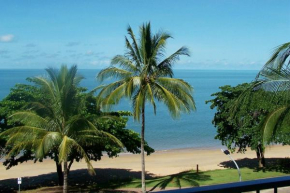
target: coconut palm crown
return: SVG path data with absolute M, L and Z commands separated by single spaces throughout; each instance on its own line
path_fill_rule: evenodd
M 51 68 L 46 69 L 50 79 L 39 77 L 32 79 L 45 95 L 42 103 L 32 103 L 30 111 L 17 112 L 11 116 L 12 120 L 21 122 L 24 125 L 9 129 L 1 133 L 0 137 L 5 137 L 7 141 L 6 145 L 12 148 L 7 154 L 7 158 L 19 154 L 22 150 L 31 149 L 34 153 L 37 159 L 42 160 L 49 153 L 54 153 L 58 160 L 59 164 L 63 163 L 64 172 L 63 173 L 64 177 L 63 192 L 68 192 L 68 186 L 67 180 L 68 172 L 68 166 L 69 156 L 73 153 L 77 153 L 84 159 L 87 164 L 88 170 L 91 175 L 96 174 L 87 154 L 81 146 L 87 146 L 99 143 L 104 140 L 110 140 L 117 144 L 122 145 L 120 141 L 110 134 L 99 130 L 85 117 L 81 115 L 80 111 L 82 106 L 82 100 L 78 95 L 77 86 L 83 77 L 77 75 L 77 67 L 73 66 L 69 69 L 63 65 L 59 71 Z
M 111 62 L 111 66 L 100 71 L 96 78 L 101 81 L 107 78 L 113 77 L 118 80 L 106 86 L 100 91 L 99 95 L 102 100 L 100 105 L 105 109 L 109 109 L 112 105 L 117 104 L 123 96 L 131 99 L 134 119 L 140 121 L 140 115 L 142 120 L 141 139 L 142 173 L 142 191 L 146 192 L 145 183 L 144 141 L 145 121 L 145 103 L 148 102 L 154 107 L 154 113 L 156 113 L 156 100 L 165 104 L 173 118 L 179 117 L 181 112 L 185 112 L 187 113 L 195 109 L 195 103 L 192 96 L 193 88 L 188 83 L 181 79 L 173 78 L 174 72 L 173 74 L 172 66 L 182 55 L 189 56 L 189 51 L 186 47 L 182 47 L 168 57 L 165 57 L 165 51 L 167 40 L 172 37 L 167 33 L 161 31 L 152 35 L 150 23 L 141 25 L 139 39 L 136 38 L 130 26 L 126 29 L 131 40 L 125 37 L 125 43 L 127 52 L 123 55 L 118 55 L 113 58 Z

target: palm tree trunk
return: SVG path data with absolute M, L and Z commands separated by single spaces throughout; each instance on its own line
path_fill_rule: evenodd
M 261 162 L 264 168 L 265 166 L 266 168 L 266 164 L 264 155 L 264 151 L 262 151 L 261 155 L 262 159 Z
M 58 182 L 59 186 L 63 186 L 63 178 L 62 165 L 58 163 L 58 161 L 57 159 L 56 165 L 58 177 Z
M 256 151 L 259 167 L 260 168 L 266 167 L 265 166 L 265 161 L 264 152 L 261 144 L 259 145 L 258 146 Z
M 67 175 L 69 175 L 71 167 L 74 161 L 73 159 L 72 159 L 69 164 L 68 167 Z
M 142 111 L 142 120 L 141 137 L 141 162 L 142 172 L 141 176 L 142 182 L 142 192 L 145 193 L 146 193 L 145 175 L 145 164 L 144 147 L 145 130 L 145 101 L 143 102 Z
M 64 161 L 64 170 L 63 174 L 64 178 L 63 191 L 63 193 L 67 193 L 68 191 L 68 178 L 66 177 L 68 177 L 67 173 L 68 175 L 67 169 L 68 171 L 67 166 L 67 161 Z

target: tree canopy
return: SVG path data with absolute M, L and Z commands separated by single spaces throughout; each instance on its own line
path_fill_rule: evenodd
M 257 83 L 254 82 L 250 83 L 244 83 L 233 87 L 229 85 L 227 85 L 220 87 L 221 91 L 212 94 L 213 99 L 206 101 L 206 103 L 211 103 L 210 109 L 217 109 L 212 122 L 217 129 L 217 134 L 214 138 L 221 141 L 230 151 L 245 152 L 248 147 L 257 152 L 258 159 L 263 158 L 263 148 L 264 150 L 261 125 L 268 114 L 270 112 L 278 106 L 281 105 L 281 97 L 273 97 L 272 93 L 262 90 L 252 90 L 253 86 Z M 273 138 L 271 142 L 277 142 L 279 138 Z
M 139 134 L 131 130 L 125 129 L 128 118 L 126 117 L 132 114 L 128 112 L 117 112 L 103 113 L 96 105 L 96 97 L 94 97 L 92 93 L 87 93 L 85 88 L 77 87 L 76 86 L 75 91 L 79 101 L 81 103 L 77 106 L 81 108 L 75 113 L 91 121 L 92 124 L 102 132 L 107 132 L 119 138 L 124 145 L 127 151 L 134 153 L 140 153 L 140 138 Z M 4 99 L 0 103 L 1 130 L 7 132 L 12 128 L 18 126 L 23 126 L 27 124 L 22 121 L 12 121 L 9 117 L 10 115 L 20 111 L 30 110 L 33 106 L 33 112 L 44 115 L 45 113 L 44 108 L 39 108 L 39 105 L 47 102 L 47 93 L 40 89 L 42 88 L 36 84 L 37 79 L 30 78 L 32 85 L 26 85 L 20 84 L 11 89 L 10 94 Z M 109 141 L 106 141 L 97 145 L 84 145 L 83 148 L 87 154 L 89 160 L 100 160 L 104 151 L 108 153 L 109 156 L 116 156 L 124 150 L 119 146 Z M 38 160 L 34 152 L 30 147 L 22 148 L 22 153 L 17 156 L 12 155 L 10 158 L 5 160 L 3 164 L 5 165 L 8 170 L 11 167 L 28 160 Z M 74 160 L 78 161 L 84 157 L 80 154 L 72 151 L 68 159 L 71 164 L 69 164 L 69 169 Z M 58 159 L 55 153 L 52 151 L 47 154 L 42 158 L 49 157 L 53 159 L 58 163 Z M 2 147 L 2 154 L 5 155 L 11 150 L 12 146 L 7 146 L 4 150 Z M 145 143 L 145 147 L 148 154 L 149 154 L 155 151 Z M 3 147 L 7 141 L 5 134 L 1 141 L 1 146 Z M 60 184 L 62 183 L 60 179 Z

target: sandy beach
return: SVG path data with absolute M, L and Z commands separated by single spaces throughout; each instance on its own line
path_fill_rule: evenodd
M 172 150 L 158 151 L 149 156 L 146 156 L 146 170 L 148 174 L 160 176 L 161 175 L 168 175 L 191 169 L 196 169 L 196 165 L 199 164 L 199 170 L 206 170 L 221 169 L 225 168 L 223 163 L 229 163 L 229 158 L 220 151 L 220 149 L 180 149 L 178 150 Z M 36 176 L 42 174 L 48 174 L 56 171 L 55 164 L 53 160 L 45 160 L 41 163 L 34 163 L 31 161 L 21 164 L 8 170 L 7 171 L 3 165 L 0 166 L 0 180 L 22 177 Z M 102 160 L 97 162 L 93 162 L 93 166 L 96 168 L 101 168 L 126 169 L 130 171 L 140 171 L 140 155 L 138 154 L 134 155 L 125 153 L 116 158 L 108 158 L 107 156 L 103 156 Z M 281 158 L 290 157 L 290 146 L 272 146 L 266 148 L 266 158 Z M 248 150 L 245 154 L 235 153 L 231 156 L 236 160 L 251 160 L 255 163 L 256 156 L 254 151 Z M 85 169 L 86 165 L 84 161 L 73 164 L 71 170 Z

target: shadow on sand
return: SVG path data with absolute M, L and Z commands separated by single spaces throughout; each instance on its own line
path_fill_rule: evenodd
M 96 169 L 96 176 L 90 176 L 86 169 L 74 170 L 70 172 L 69 177 L 70 192 L 77 192 L 82 191 L 89 192 L 91 191 L 86 191 L 92 189 L 96 190 L 105 189 L 116 186 L 116 184 L 121 184 L 132 181 L 133 179 L 140 178 L 141 172 L 132 171 L 127 169 L 115 169 L 109 168 L 107 169 Z M 46 174 L 30 177 L 23 177 L 22 179 L 21 190 L 25 190 L 34 189 L 42 187 L 48 187 L 46 192 L 62 192 L 61 187 L 52 187 L 58 185 L 58 180 L 56 172 L 52 173 Z M 0 192 L 17 192 L 18 188 L 17 180 L 15 177 L 14 179 L 0 180 Z M 153 179 L 153 174 L 146 174 L 146 179 Z M 108 190 L 107 192 L 112 192 Z
M 134 190 L 141 188 L 140 178 L 141 172 L 132 171 L 127 169 L 115 169 L 109 168 L 107 169 L 96 169 L 96 176 L 90 176 L 86 169 L 76 170 L 70 172 L 69 176 L 70 192 L 134 192 Z M 202 172 L 197 174 L 196 172 L 191 170 L 192 171 L 186 171 L 176 174 L 166 176 L 162 177 L 156 177 L 152 174 L 146 174 L 146 182 L 147 186 L 153 188 L 147 188 L 151 191 L 158 190 L 170 189 L 170 187 L 180 188 L 187 187 L 196 187 L 200 186 L 198 181 L 202 181 L 211 180 L 210 176 L 206 175 Z M 30 190 L 38 188 L 45 187 L 38 192 L 45 192 L 62 193 L 62 187 L 57 186 L 58 179 L 56 173 L 50 173 L 37 176 L 30 177 L 26 177 L 22 178 L 21 190 Z M 0 180 L 0 192 L 17 192 L 18 188 L 17 179 L 9 179 L 5 180 Z M 129 183 L 131 188 L 124 188 L 127 190 L 115 190 Z
M 140 180 L 141 172 L 132 171 L 127 169 L 117 169 L 110 168 L 106 169 L 95 169 L 97 176 L 90 176 L 86 169 L 74 170 L 70 172 L 69 176 L 70 192 L 118 192 L 116 189 L 128 184 L 133 188 L 140 188 L 141 186 Z M 181 173 L 160 177 L 154 177 L 154 175 L 149 173 L 146 174 L 146 183 L 151 191 L 167 189 L 171 187 L 179 188 L 188 187 L 197 187 L 201 185 L 197 182 L 212 180 L 210 176 L 201 172 L 197 174 L 195 171 L 186 171 Z M 255 171 L 277 171 L 285 173 L 290 173 L 290 158 L 266 158 L 266 168 L 258 168 L 258 163 L 256 159 L 243 158 L 236 161 L 240 168 L 247 168 L 252 169 Z M 55 172 L 53 173 L 30 177 L 23 177 L 22 182 L 21 189 L 24 190 L 34 189 L 42 187 L 47 187 L 40 192 L 62 192 L 62 188 L 57 186 L 58 182 L 57 175 Z M 16 177 L 15 179 L 0 180 L 0 192 L 17 192 L 18 188 Z M 235 168 L 233 161 L 226 161 L 219 164 L 221 167 L 228 168 Z M 130 191 L 118 191 L 121 192 L 134 192 L 134 190 Z
M 288 158 L 265 158 L 266 163 L 266 167 L 264 168 L 258 168 L 258 163 L 257 159 L 253 158 L 254 159 L 245 158 L 243 159 L 235 160 L 240 168 L 249 168 L 254 170 L 255 171 L 274 171 L 286 173 L 290 173 L 290 159 Z M 219 164 L 221 167 L 228 168 L 236 168 L 233 162 L 231 161 L 224 161 L 226 162 L 222 162 Z

